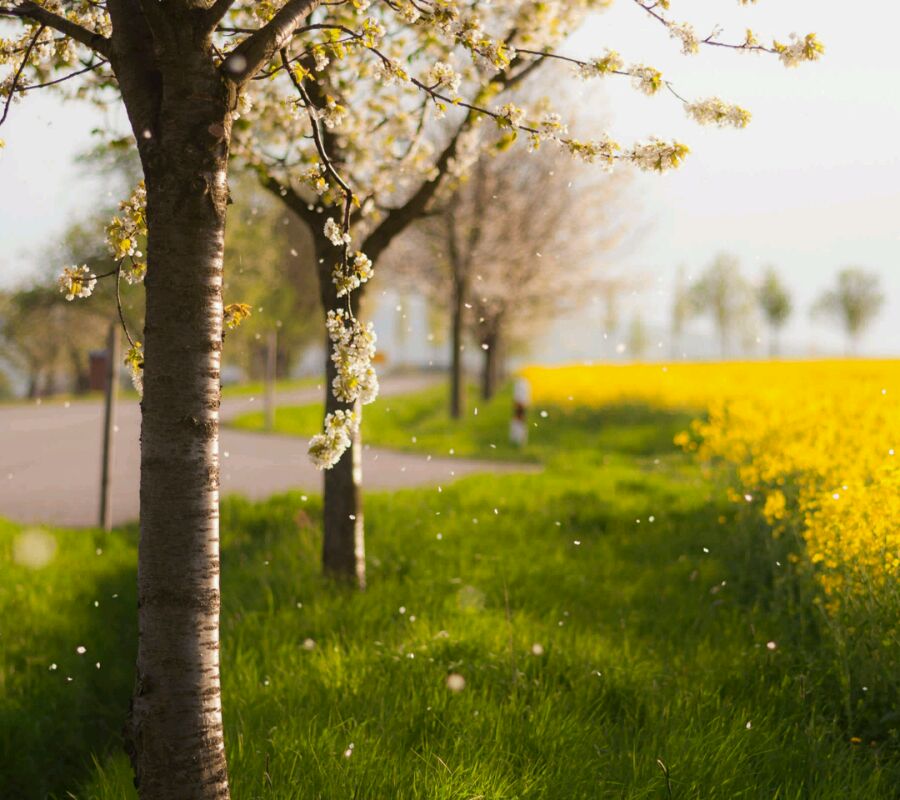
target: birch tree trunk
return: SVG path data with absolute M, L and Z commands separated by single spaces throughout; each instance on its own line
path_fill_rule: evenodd
M 148 255 L 141 438 L 140 533 L 138 564 L 139 641 L 135 690 L 126 734 L 141 800 L 209 800 L 229 797 L 223 735 L 219 666 L 219 493 L 218 424 L 222 335 L 222 281 L 230 102 L 229 91 L 209 60 L 174 42 L 170 64 L 161 55 L 163 91 L 154 128 L 136 129 L 147 187 Z

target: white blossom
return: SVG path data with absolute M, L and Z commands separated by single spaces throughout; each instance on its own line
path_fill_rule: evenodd
M 583 79 L 588 79 L 612 73 L 620 72 L 624 70 L 624 63 L 616 50 L 607 49 L 606 53 L 603 57 L 594 59 L 576 66 L 576 74 Z
M 519 126 L 522 122 L 525 116 L 525 110 L 510 102 L 496 108 L 497 122 L 500 127 L 514 128 Z
M 351 411 L 338 410 L 325 416 L 324 431 L 312 437 L 309 444 L 308 452 L 316 467 L 321 470 L 329 469 L 335 465 L 343 454 L 352 445 L 352 439 L 358 424 L 358 419 L 355 413 Z M 313 649 L 314 644 L 308 648 L 304 642 L 305 649 Z
M 329 217 L 324 226 L 324 235 L 336 246 L 342 246 L 350 243 L 351 237 L 349 233 L 343 231 L 342 227 L 335 222 L 333 218 Z
M 652 171 L 663 172 L 677 167 L 688 153 L 689 149 L 686 145 L 676 142 L 668 142 L 652 137 L 648 142 L 636 144 L 627 155 L 628 159 L 639 168 L 646 171 Z
M 652 95 L 659 91 L 662 86 L 662 75 L 660 71 L 652 67 L 640 64 L 636 64 L 629 67 L 628 73 L 632 76 L 634 87 L 648 95 Z
M 437 61 L 427 72 L 425 78 L 427 84 L 432 87 L 446 87 L 454 94 L 458 91 L 461 81 L 461 75 L 454 70 L 448 63 L 441 61 Z
M 744 128 L 749 124 L 751 117 L 750 112 L 736 105 L 727 103 L 718 97 L 714 97 L 692 103 L 685 103 L 685 109 L 689 116 L 702 124 L 715 124 L 721 127 L 730 125 L 737 128 Z
M 60 291 L 65 294 L 67 302 L 77 298 L 85 298 L 91 295 L 97 282 L 97 278 L 86 265 L 65 267 L 57 281 Z
M 802 38 L 795 33 L 790 35 L 790 42 L 785 44 L 775 41 L 772 48 L 777 52 L 783 64 L 787 67 L 795 67 L 805 61 L 816 61 L 824 54 L 824 47 L 813 33 L 809 34 Z
M 692 55 L 698 53 L 699 49 L 699 42 L 694 29 L 689 23 L 676 23 L 672 22 L 668 26 L 671 36 L 680 40 L 682 45 L 682 52 L 687 55 Z

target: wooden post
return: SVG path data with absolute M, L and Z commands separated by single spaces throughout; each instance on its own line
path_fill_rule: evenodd
M 270 431 L 274 430 L 275 424 L 275 387 L 277 363 L 277 331 L 273 331 L 268 334 L 267 341 L 267 351 L 265 381 L 265 421 L 266 429 Z
M 99 526 L 106 531 L 110 531 L 112 527 L 111 493 L 112 463 L 114 449 L 115 427 L 115 408 L 118 391 L 118 367 L 120 359 L 119 344 L 118 321 L 114 320 L 110 325 L 107 343 L 107 362 L 105 396 L 100 495 L 99 518 Z

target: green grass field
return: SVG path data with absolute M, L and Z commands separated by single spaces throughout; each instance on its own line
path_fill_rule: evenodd
M 726 501 L 723 487 L 670 444 L 688 417 L 629 408 L 538 416 L 525 457 L 545 460 L 542 475 L 472 477 L 447 487 L 368 496 L 366 503 L 370 589 L 362 594 L 330 585 L 318 575 L 320 500 L 291 493 L 257 505 L 231 498 L 223 506 L 222 641 L 224 708 L 230 771 L 234 798 L 436 798 L 457 800 L 531 798 L 743 798 L 835 800 L 897 798 L 900 761 L 888 740 L 850 742 L 861 733 L 846 710 L 841 654 L 823 634 L 821 617 L 786 556 L 791 542 L 773 540 L 764 526 Z M 119 736 L 130 692 L 135 652 L 135 532 L 50 531 L 56 554 L 41 570 L 12 564 L 11 553 L 22 544 L 22 527 L 0 525 L 0 772 L 3 798 L 123 798 L 135 796 Z M 508 396 L 449 429 L 441 419 L 442 395 L 437 390 L 413 397 L 385 399 L 367 415 L 368 437 L 380 443 L 483 455 L 507 436 Z M 459 692 L 447 687 L 450 674 L 466 682 Z

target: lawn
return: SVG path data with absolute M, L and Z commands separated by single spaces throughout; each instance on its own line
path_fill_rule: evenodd
M 542 475 L 475 476 L 442 488 L 371 495 L 366 499 L 370 588 L 363 594 L 330 585 L 319 576 L 320 500 L 293 493 L 256 504 L 232 498 L 223 503 L 222 643 L 225 726 L 234 798 L 485 798 L 759 798 L 835 800 L 897 798 L 900 762 L 889 741 L 851 742 L 859 733 L 846 713 L 840 654 L 821 633 L 821 617 L 786 558 L 793 542 L 773 539 L 757 517 L 727 501 L 724 487 L 670 444 L 687 416 L 632 407 L 597 411 L 536 410 L 527 457 L 544 460 Z M 4 797 L 119 798 L 134 796 L 119 736 L 130 693 L 134 655 L 135 529 L 110 533 L 44 531 L 57 545 L 49 565 L 36 569 L 11 563 L 13 547 L 22 548 L 22 527 L 0 526 L 0 642 L 0 773 Z M 464 454 L 484 453 L 505 437 L 508 396 L 449 429 L 442 428 L 433 390 L 431 410 L 422 397 L 386 399 L 368 415 L 368 440 Z M 461 690 L 448 689 L 448 676 L 461 676 Z

